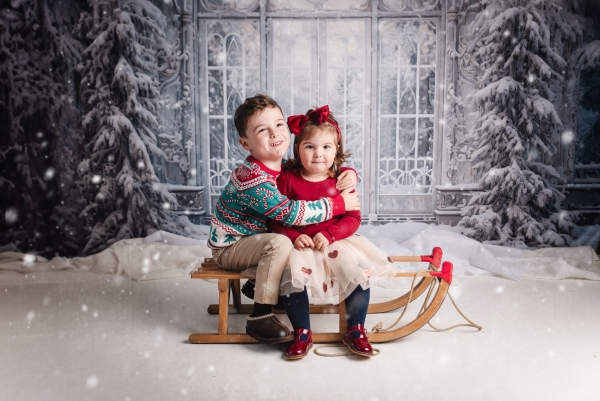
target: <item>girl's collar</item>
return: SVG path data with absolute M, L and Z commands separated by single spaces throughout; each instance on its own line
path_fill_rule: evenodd
M 303 181 L 307 183 L 312 183 L 310 184 L 319 183 L 326 181 L 332 177 L 327 176 L 329 177 L 324 178 L 321 180 L 316 181 L 312 181 L 306 178 L 302 175 L 301 171 L 296 171 L 297 176 Z

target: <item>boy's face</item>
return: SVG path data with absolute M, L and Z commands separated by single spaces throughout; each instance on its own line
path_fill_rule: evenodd
M 271 169 L 279 170 L 282 159 L 288 148 L 290 143 L 290 136 L 287 125 L 279 108 L 267 107 L 262 111 L 250 117 L 246 127 L 246 138 L 239 138 L 240 145 L 248 151 L 255 158 Z

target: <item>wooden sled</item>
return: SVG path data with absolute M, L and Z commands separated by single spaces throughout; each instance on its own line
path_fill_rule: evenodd
M 377 303 L 369 305 L 368 313 L 377 313 L 388 312 L 405 306 L 410 302 L 418 298 L 429 286 L 437 284 L 437 289 L 429 302 L 414 320 L 399 328 L 384 332 L 372 333 L 368 340 L 372 342 L 384 342 L 394 340 L 409 335 L 423 326 L 434 316 L 446 296 L 452 277 L 452 264 L 448 262 L 443 262 L 441 271 L 439 271 L 442 255 L 442 251 L 439 247 L 435 247 L 431 255 L 417 256 L 393 256 L 389 258 L 395 262 L 429 262 L 428 270 L 420 273 L 402 272 L 397 272 L 394 277 L 411 277 L 418 276 L 422 278 L 412 292 L 387 302 Z M 256 343 L 257 341 L 244 333 L 228 333 L 228 318 L 230 313 L 251 314 L 252 305 L 241 305 L 240 280 L 251 278 L 238 272 L 222 269 L 211 259 L 205 259 L 200 268 L 191 274 L 191 278 L 210 279 L 218 279 L 219 305 L 209 305 L 208 312 L 212 314 L 219 313 L 218 333 L 194 333 L 189 336 L 190 343 Z M 345 305 L 342 301 L 339 305 L 310 305 L 310 313 L 337 313 L 339 317 L 339 331 L 335 333 L 323 333 L 313 332 L 313 342 L 318 343 L 331 343 L 340 342 L 347 327 Z M 230 305 L 230 291 L 232 295 Z M 437 279 L 437 283 L 432 282 Z
M 219 266 L 210 258 L 206 258 L 199 269 L 192 273 L 192 278 L 217 279 L 220 277 L 213 277 L 217 272 L 232 273 L 237 276 L 231 279 L 230 287 L 231 291 L 232 303 L 229 307 L 229 314 L 244 314 L 249 315 L 252 311 L 253 305 L 249 304 L 241 304 L 240 279 L 248 279 L 252 277 L 246 276 L 223 269 Z M 440 247 L 433 247 L 431 255 L 413 256 L 391 256 L 390 258 L 393 262 L 408 263 L 420 263 L 424 262 L 429 263 L 428 269 L 432 271 L 436 271 L 440 269 L 443 252 Z M 369 305 L 368 314 L 389 312 L 406 306 L 409 293 L 389 301 L 378 303 L 373 303 Z M 339 309 L 338 305 L 310 305 L 310 314 L 335 314 L 339 313 Z M 412 300 L 417 298 L 431 285 L 432 277 L 422 277 L 420 281 L 415 285 L 412 296 Z M 209 314 L 219 314 L 219 304 L 210 304 L 207 310 Z M 286 313 L 281 310 L 275 310 L 276 313 Z

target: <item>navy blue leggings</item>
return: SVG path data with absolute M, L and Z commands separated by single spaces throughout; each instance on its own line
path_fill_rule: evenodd
M 282 296 L 284 308 L 292 325 L 295 330 L 301 328 L 310 329 L 310 322 L 309 303 L 306 286 L 303 291 L 290 294 L 286 296 Z M 345 300 L 346 310 L 348 322 L 348 327 L 360 324 L 364 325 L 370 298 L 370 288 L 365 290 L 359 285 Z

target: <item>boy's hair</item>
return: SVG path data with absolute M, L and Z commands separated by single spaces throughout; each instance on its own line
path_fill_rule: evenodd
M 249 119 L 254 115 L 261 112 L 268 107 L 277 108 L 282 112 L 281 108 L 275 100 L 268 96 L 263 94 L 258 94 L 252 97 L 244 99 L 244 101 L 236 110 L 234 116 L 234 123 L 240 137 L 245 139 L 246 135 L 245 129 L 246 130 Z
M 338 133 L 334 125 L 327 121 L 317 126 L 309 120 L 299 134 L 295 136 L 293 149 L 294 157 L 286 161 L 285 167 L 291 171 L 299 171 L 303 168 L 299 154 L 299 146 L 302 141 L 312 138 L 314 134 L 319 131 L 327 131 L 333 135 L 336 148 L 336 153 L 333 164 L 328 171 L 328 175 L 333 178 L 337 178 L 341 172 L 341 167 L 350 156 L 349 152 L 344 152 L 343 143 L 340 130 L 340 136 L 338 139 Z M 331 112 L 329 115 L 329 119 L 333 121 L 339 126 L 338 122 Z M 315 109 L 309 109 L 306 114 L 307 116 Z

